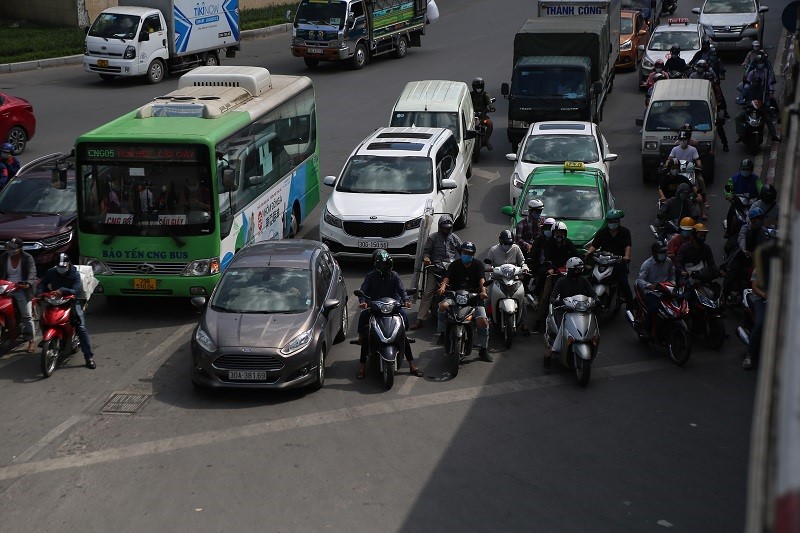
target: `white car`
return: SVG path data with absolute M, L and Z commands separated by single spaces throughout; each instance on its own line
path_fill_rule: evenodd
M 339 176 L 325 176 L 323 183 L 333 188 L 320 223 L 320 238 L 337 257 L 368 257 L 377 249 L 386 249 L 395 258 L 412 259 L 416 258 L 416 247 L 426 205 L 430 204 L 437 216 L 446 213 L 453 215 L 456 229 L 464 228 L 467 222 L 469 195 L 463 161 L 455 138 L 450 130 L 442 128 L 391 127 L 376 129 L 353 151 Z
M 506 159 L 516 162 L 510 180 L 510 203 L 514 205 L 530 173 L 538 167 L 549 165 L 561 165 L 567 161 L 582 162 L 586 167 L 600 169 L 606 177 L 607 185 L 610 184 L 610 162 L 617 159 L 617 154 L 610 153 L 608 143 L 595 123 L 590 122 L 570 121 L 544 121 L 531 124 L 520 144 L 517 153 L 506 154 Z
M 701 41 L 705 33 L 700 24 L 692 23 L 686 18 L 669 18 L 666 24 L 661 24 L 655 28 L 646 48 L 643 44 L 638 46 L 638 50 L 643 53 L 639 69 L 638 80 L 640 89 L 644 89 L 649 75 L 653 70 L 656 59 L 661 59 L 666 63 L 670 56 L 670 50 L 673 45 L 678 45 L 680 49 L 680 56 L 688 65 L 701 46 Z

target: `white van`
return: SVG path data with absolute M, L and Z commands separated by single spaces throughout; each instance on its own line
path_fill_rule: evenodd
M 657 81 L 644 120 L 638 119 L 636 123 L 642 125 L 642 154 L 643 180 L 647 181 L 660 164 L 664 162 L 675 145 L 679 130 L 683 124 L 688 123 L 693 129 L 692 138 L 701 158 L 705 182 L 709 185 L 714 181 L 714 165 L 716 149 L 716 129 L 715 125 L 718 109 L 713 89 L 709 81 L 701 79 L 677 79 Z
M 459 153 L 463 155 L 461 159 L 466 168 L 457 169 L 469 178 L 472 172 L 472 157 L 476 136 L 473 123 L 474 113 L 469 86 L 463 82 L 436 80 L 410 81 L 405 87 L 393 108 L 390 119 L 390 127 L 400 127 L 447 128 L 452 132 L 459 146 Z

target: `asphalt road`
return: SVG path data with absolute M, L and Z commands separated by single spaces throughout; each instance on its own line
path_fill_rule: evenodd
M 588 389 L 578 388 L 573 375 L 557 368 L 548 375 L 541 369 L 542 338 L 519 338 L 511 350 L 503 350 L 495 335 L 490 342 L 495 363 L 468 362 L 455 380 L 439 381 L 444 369 L 442 349 L 432 344 L 431 328 L 418 331 L 415 352 L 426 378 L 411 378 L 404 369 L 391 392 L 382 391 L 376 378 L 356 382 L 357 348 L 344 342 L 330 352 L 326 387 L 321 391 L 197 393 L 189 383 L 188 335 L 198 316 L 186 301 L 138 300 L 112 308 L 99 296 L 91 301 L 88 319 L 99 366 L 94 372 L 83 368 L 79 357 L 46 381 L 39 376 L 38 357 L 16 352 L 0 358 L 2 445 L 0 455 L 0 511 L 4 531 L 84 529 L 90 531 L 193 530 L 476 530 L 619 531 L 674 527 L 686 531 L 735 531 L 743 524 L 750 421 L 756 376 L 739 368 L 743 347 L 733 335 L 718 353 L 707 350 L 698 336 L 691 359 L 683 369 L 670 364 L 663 352 L 641 346 L 622 316 L 601 326 L 602 342 Z M 493 152 L 484 155 L 471 182 L 470 224 L 460 235 L 476 242 L 482 254 L 510 222 L 499 210 L 506 201 L 511 164 L 504 159 L 506 107 L 498 89 L 510 77 L 512 35 L 533 8 L 523 0 L 452 0 L 440 3 L 442 18 L 430 27 L 421 48 L 412 48 L 404 60 L 378 59 L 359 72 L 328 64 L 311 74 L 317 90 L 322 174 L 337 174 L 354 146 L 375 128 L 387 123 L 391 106 L 407 81 L 422 79 L 470 80 L 480 74 L 498 100 Z M 0 89 L 29 99 L 35 106 L 39 129 L 23 159 L 68 149 L 79 134 L 177 87 L 176 78 L 155 87 L 127 79 L 108 84 L 74 66 L 3 75 Z M 636 74 L 619 73 L 604 117 L 603 130 L 618 158 L 612 169 L 612 191 L 634 238 L 634 270 L 649 253 L 648 225 L 655 212 L 655 185 L 641 184 L 636 118 L 642 115 L 643 95 L 636 90 Z M 264 66 L 276 73 L 307 74 L 301 59 L 290 57 L 287 34 L 246 42 L 233 64 Z M 717 158 L 718 179 L 711 189 L 711 237 L 718 260 L 721 254 L 722 183 L 745 155 L 738 145 Z M 142 410 L 132 415 L 101 414 L 104 403 L 116 390 L 147 398 Z M 723 87 L 732 103 L 742 55 L 725 56 L 729 75 Z M 767 15 L 766 46 L 778 45 L 780 3 Z M 363 264 L 345 263 L 347 287 L 356 289 L 366 269 Z M 322 203 L 302 227 L 302 236 L 317 239 Z M 731 311 L 726 326 L 732 335 L 741 316 Z M 689 14 L 694 4 L 681 4 L 678 14 Z

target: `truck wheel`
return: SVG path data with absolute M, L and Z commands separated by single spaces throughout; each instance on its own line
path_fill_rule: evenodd
M 361 69 L 366 65 L 368 54 L 366 47 L 363 43 L 359 43 L 356 47 L 355 52 L 351 60 L 351 65 L 354 70 L 357 70 Z
M 396 48 L 393 56 L 397 59 L 401 59 L 405 57 L 407 52 L 408 44 L 407 40 L 405 36 L 401 36 L 398 40 Z
M 215 52 L 209 52 L 204 59 L 204 66 L 219 66 L 220 62 L 219 58 Z
M 319 59 L 314 58 L 304 57 L 304 62 L 307 68 L 312 69 L 316 69 L 319 64 Z
M 148 68 L 146 76 L 147 80 L 150 84 L 156 84 L 160 83 L 163 79 L 165 75 L 165 67 L 163 61 L 160 59 L 156 59 L 151 62 Z
M 100 78 L 104 81 L 108 82 L 109 81 L 113 81 L 116 76 L 108 74 L 99 74 Z

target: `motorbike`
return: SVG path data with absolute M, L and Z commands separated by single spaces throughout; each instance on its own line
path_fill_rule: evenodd
M 368 349 L 368 359 L 371 366 L 381 375 L 384 386 L 387 390 L 391 389 L 394 383 L 395 374 L 405 356 L 406 342 L 412 342 L 412 339 L 407 338 L 405 325 L 400 311 L 404 303 L 388 296 L 377 299 L 371 299 L 360 290 L 355 290 L 354 295 L 367 300 L 370 317 L 367 337 Z M 406 293 L 413 294 L 416 289 L 409 289 Z
M 616 265 L 622 263 L 623 257 L 606 251 L 598 250 L 593 255 L 593 261 L 594 263 L 590 277 L 590 281 L 594 289 L 600 308 L 600 313 L 604 319 L 620 310 L 623 300 L 616 279 L 613 275 Z
M 62 364 L 79 350 L 80 345 L 75 322 L 76 317 L 73 307 L 78 304 L 74 295 L 56 295 L 55 291 L 44 293 L 33 301 L 43 304 L 40 321 L 40 328 L 42 333 L 41 369 L 44 377 L 50 377 L 58 366 Z
M 742 291 L 742 302 L 744 309 L 744 314 L 743 325 L 738 327 L 736 331 L 738 337 L 745 346 L 749 346 L 750 338 L 754 325 L 755 318 L 754 313 L 754 302 L 757 297 L 755 293 L 752 289 L 749 288 Z
M 11 293 L 19 289 L 16 283 L 5 280 L 0 280 L 0 344 L 3 348 L 3 352 L 9 351 L 16 343 L 21 332 L 20 327 L 20 313 L 15 301 Z
M 734 275 L 735 270 L 730 267 L 738 260 L 742 260 L 746 262 L 748 266 L 744 271 L 739 271 L 739 274 L 735 276 L 730 284 L 728 293 L 723 295 L 723 301 L 732 306 L 738 305 L 739 301 L 739 296 L 749 285 L 752 273 L 754 267 L 751 259 L 744 259 L 740 257 L 745 253 L 742 249 L 738 248 L 738 241 L 733 252 L 723 257 L 723 264 L 727 266 L 728 275 Z M 763 228 L 762 231 L 769 239 L 778 239 L 778 230 L 774 228 Z
M 732 197 L 731 201 L 730 216 L 723 220 L 723 228 L 726 236 L 726 241 L 724 247 L 724 252 L 726 256 L 732 254 L 738 246 L 738 237 L 741 227 L 747 223 L 749 210 L 757 198 L 750 198 L 749 194 L 737 194 Z
M 755 99 L 745 106 L 745 115 L 744 128 L 742 136 L 742 143 L 749 154 L 756 155 L 764 140 L 764 116 L 763 101 Z
M 488 115 L 488 112 L 493 112 L 497 109 L 491 104 L 486 111 L 475 111 L 473 121 L 477 136 L 472 155 L 472 161 L 477 163 L 480 159 L 480 149 L 486 146 L 489 142 L 489 138 L 493 125 L 492 121 Z M 491 97 L 489 102 L 493 105 L 496 100 L 496 98 Z
M 726 335 L 725 325 L 722 318 L 723 304 L 721 297 L 721 287 L 714 281 L 718 276 L 717 272 L 710 271 L 703 262 L 698 265 L 686 269 L 690 276 L 684 281 L 688 291 L 687 296 L 689 304 L 689 322 L 692 334 L 704 336 L 707 347 L 714 350 L 719 350 L 724 342 Z
M 674 364 L 681 366 L 687 362 L 691 354 L 691 338 L 686 321 L 690 312 L 683 287 L 672 282 L 661 282 L 656 285 L 656 291 L 659 295 L 660 301 L 659 307 L 654 311 L 652 336 L 648 337 L 642 329 L 646 312 L 644 295 L 638 286 L 636 287 L 634 310 L 626 310 L 626 317 L 642 343 L 650 343 L 666 347 L 669 357 Z
M 445 354 L 447 359 L 447 367 L 451 377 L 456 377 L 462 360 L 471 354 L 476 333 L 476 328 L 474 320 L 474 313 L 480 302 L 479 294 L 469 292 L 465 290 L 445 291 L 444 296 L 456 303 L 448 307 L 446 317 L 446 329 L 444 335 Z
M 562 366 L 574 370 L 578 383 L 585 387 L 589 382 L 592 362 L 596 357 L 600 339 L 598 320 L 593 311 L 597 305 L 596 299 L 582 295 L 577 295 L 564 298 L 562 307 L 564 311 L 560 324 L 556 324 L 554 309 L 558 309 L 551 304 L 547 322 L 545 337 L 546 347 L 552 350 L 553 354 Z
M 668 220 L 659 220 L 659 221 L 649 226 L 651 232 L 655 239 L 666 246 L 673 236 L 680 232 L 680 229 L 676 223 L 678 221 Z
M 522 311 L 525 304 L 525 295 L 523 279 L 523 274 L 526 269 L 512 264 L 504 264 L 499 266 L 486 268 L 491 274 L 491 286 L 489 290 L 489 305 L 487 311 L 492 324 L 502 333 L 506 348 L 511 348 L 516 331 L 522 324 Z M 484 263 L 491 266 L 491 261 L 487 258 Z

